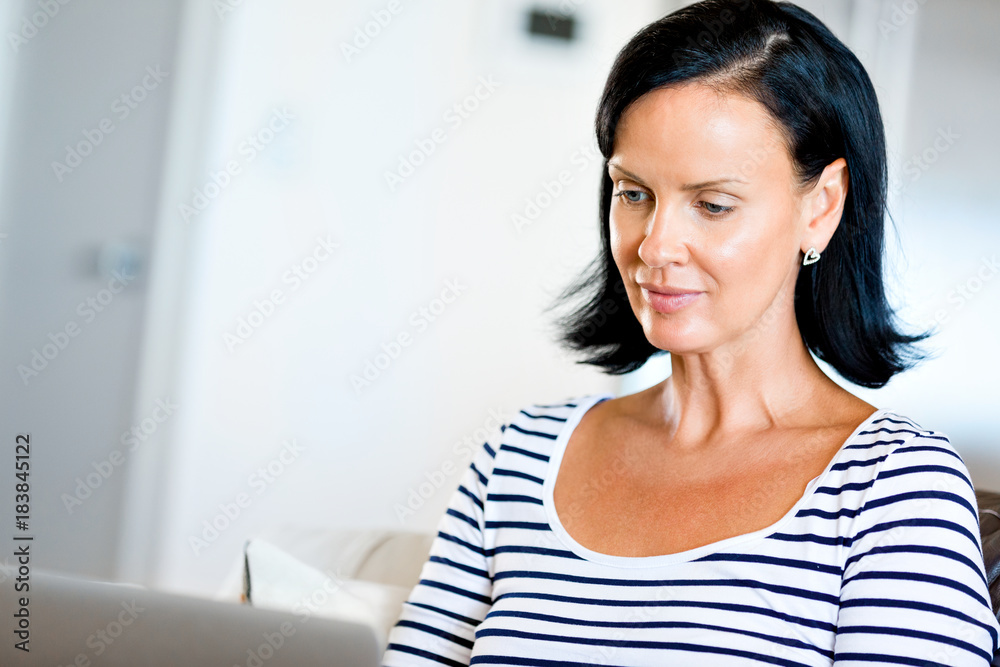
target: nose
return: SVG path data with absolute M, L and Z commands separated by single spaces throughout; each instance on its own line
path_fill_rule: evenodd
M 638 251 L 640 259 L 649 266 L 655 268 L 665 266 L 671 263 L 682 264 L 687 261 L 688 253 L 686 242 L 689 230 L 683 217 L 675 208 L 667 206 L 661 206 L 661 202 L 657 202 L 657 206 L 651 218 L 647 224 L 646 236 L 640 244 Z

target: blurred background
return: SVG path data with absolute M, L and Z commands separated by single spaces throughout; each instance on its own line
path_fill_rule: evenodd
M 629 394 L 667 377 L 666 355 L 627 377 L 605 376 L 558 349 L 545 307 L 597 252 L 601 159 L 593 134 L 593 115 L 611 61 L 637 29 L 688 2 L 669 0 L 456 1 L 180 0 L 9 0 L 1 5 L 5 48 L 0 48 L 0 411 L 5 470 L 13 470 L 15 434 L 31 433 L 33 566 L 210 596 L 239 559 L 244 540 L 273 526 L 433 530 L 477 444 L 522 407 L 598 392 Z M 992 0 L 803 0 L 864 62 L 878 89 L 889 140 L 892 184 L 888 235 L 891 299 L 908 328 L 940 331 L 926 345 L 936 356 L 877 392 L 843 384 L 870 403 L 893 409 L 951 437 L 978 487 L 1000 490 L 1000 363 L 996 350 L 1000 328 L 1000 215 L 995 204 L 1000 148 L 1000 4 Z M 2 534 L 14 534 L 13 474 L 5 471 L 0 487 Z

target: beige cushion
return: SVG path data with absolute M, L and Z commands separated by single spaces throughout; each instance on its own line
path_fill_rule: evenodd
M 255 607 L 290 612 L 298 616 L 303 623 L 312 616 L 346 620 L 365 624 L 374 630 L 381 647 L 385 648 L 389 631 L 399 617 L 402 606 L 412 587 L 346 578 L 336 571 L 322 571 L 306 564 L 264 540 L 249 540 L 245 549 L 244 598 Z
M 365 623 L 377 632 L 384 648 L 389 631 L 399 617 L 403 603 L 418 580 L 434 538 L 433 534 L 398 531 L 330 530 L 285 527 L 261 533 L 248 541 L 216 598 L 249 602 L 254 606 L 333 618 L 343 618 Z

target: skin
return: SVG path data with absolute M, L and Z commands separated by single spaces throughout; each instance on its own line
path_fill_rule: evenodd
M 649 92 L 631 104 L 620 119 L 608 171 L 615 188 L 609 219 L 612 251 L 635 315 L 652 345 L 671 353 L 672 376 L 648 390 L 598 404 L 586 412 L 568 442 L 555 487 L 556 509 L 565 527 L 584 546 L 605 553 L 636 556 L 672 553 L 765 527 L 779 520 L 800 497 L 808 481 L 821 473 L 852 431 L 877 409 L 834 383 L 814 361 L 801 339 L 793 307 L 794 286 L 806 248 L 815 247 L 821 254 L 840 223 L 850 181 L 843 157 L 828 165 L 816 183 L 800 188 L 783 136 L 765 108 L 754 100 L 695 82 Z M 669 315 L 654 310 L 639 282 L 703 292 L 693 302 Z M 743 181 L 685 187 L 725 178 Z M 612 470 L 612 482 L 594 484 Z

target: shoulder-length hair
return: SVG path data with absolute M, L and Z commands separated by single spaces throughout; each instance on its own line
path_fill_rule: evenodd
M 684 82 L 698 82 L 759 101 L 777 121 L 801 187 L 815 183 L 826 166 L 842 156 L 848 165 L 849 187 L 840 224 L 818 262 L 800 268 L 794 294 L 795 314 L 805 346 L 849 381 L 865 387 L 880 387 L 925 356 L 910 346 L 932 334 L 907 335 L 897 330 L 883 283 L 884 230 L 888 179 L 885 135 L 875 89 L 861 62 L 816 16 L 792 3 L 767 0 L 704 0 L 677 10 L 643 28 L 620 51 L 611 69 L 596 114 L 596 136 L 605 162 L 600 195 L 601 251 L 579 277 L 558 296 L 550 308 L 573 302 L 574 310 L 556 319 L 560 345 L 588 356 L 577 362 L 599 366 L 608 374 L 623 374 L 640 368 L 651 356 L 667 352 L 650 344 L 632 309 L 611 252 L 609 221 L 613 184 L 607 170 L 619 119 L 630 104 L 649 91 Z

